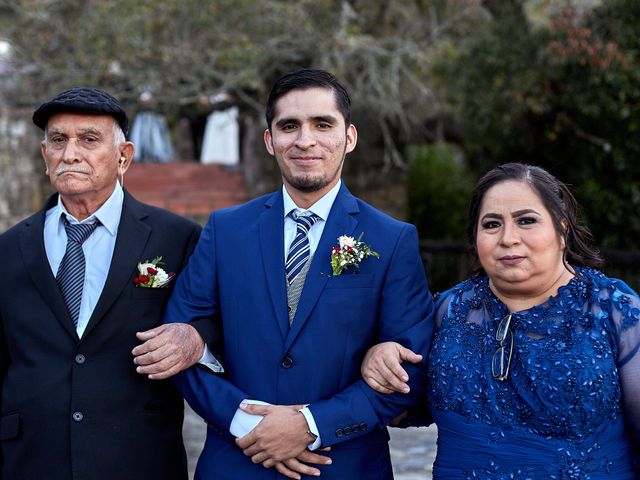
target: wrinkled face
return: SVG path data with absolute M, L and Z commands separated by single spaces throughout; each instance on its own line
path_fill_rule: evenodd
M 119 160 L 122 153 L 115 147 L 114 128 L 114 119 L 108 115 L 88 115 L 72 113 L 59 113 L 50 117 L 47 124 L 46 140 L 42 142 L 41 149 L 52 186 L 62 197 L 85 196 L 89 199 L 101 199 L 106 200 L 113 191 L 117 180 Z
M 357 139 L 357 132 L 353 125 L 345 126 L 345 121 L 337 106 L 333 91 L 323 88 L 294 89 L 277 100 L 270 132 L 266 130 L 264 136 L 265 145 L 270 154 L 275 156 L 287 189 L 305 193 L 318 192 L 318 198 L 326 193 L 336 184 L 340 177 L 345 155 L 354 149 Z
M 517 181 L 506 181 L 495 185 L 486 192 L 482 201 L 477 227 L 476 246 L 480 263 L 495 286 L 525 292 L 535 292 L 555 282 L 564 271 L 563 256 L 565 246 L 564 241 L 555 229 L 552 217 L 537 194 L 528 184 Z

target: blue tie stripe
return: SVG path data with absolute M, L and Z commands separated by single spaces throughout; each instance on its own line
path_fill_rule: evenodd
M 293 213 L 292 215 L 297 224 L 296 235 L 290 246 L 285 265 L 286 278 L 289 285 L 291 285 L 299 273 L 301 272 L 309 258 L 310 247 L 308 239 L 308 233 L 310 228 L 321 218 L 314 214 L 304 216 L 300 215 L 298 216 Z
M 71 317 L 76 328 L 77 326 L 82 296 L 85 273 L 85 258 L 82 248 L 82 244 L 95 229 L 99 224 L 99 222 L 88 224 L 69 224 L 65 217 L 65 230 L 67 234 L 67 244 L 65 252 L 57 273 L 56 280 L 59 286 Z

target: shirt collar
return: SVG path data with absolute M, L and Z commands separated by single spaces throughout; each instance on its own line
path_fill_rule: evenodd
M 286 218 L 292 211 L 297 211 L 298 213 L 307 212 L 311 212 L 315 214 L 325 221 L 327 220 L 330 211 L 336 198 L 342 183 L 341 178 L 332 189 L 307 209 L 303 209 L 297 206 L 287 191 L 286 187 L 282 185 L 284 210 L 283 214 Z
M 97 211 L 87 218 L 80 222 L 68 212 L 64 206 L 60 195 L 58 195 L 58 210 L 60 214 L 59 228 L 64 228 L 64 223 L 61 219 L 63 214 L 71 224 L 78 223 L 92 223 L 98 220 L 101 225 L 105 227 L 112 236 L 116 235 L 121 215 L 124 197 L 124 192 L 119 182 L 116 182 L 114 190 L 110 196 Z

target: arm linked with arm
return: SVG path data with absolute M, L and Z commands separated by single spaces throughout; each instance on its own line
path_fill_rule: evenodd
M 220 332 L 209 338 L 208 343 L 211 349 L 211 339 L 216 339 L 212 349 L 214 353 L 222 348 L 221 323 L 219 316 L 218 283 L 215 258 L 215 222 L 213 214 L 204 229 L 186 267 L 179 276 L 167 306 L 164 323 L 178 322 L 191 324 L 207 340 L 208 332 Z M 196 365 L 176 375 L 174 381 L 192 408 L 215 429 L 230 438 L 229 425 L 241 401 L 249 396 L 226 380 L 209 372 L 205 367 Z
M 222 330 L 219 322 L 212 322 L 208 317 L 194 318 L 189 322 L 198 332 L 201 336 L 211 352 L 219 360 L 219 355 L 222 350 Z M 195 249 L 202 231 L 201 226 L 195 226 L 186 246 L 186 251 L 184 257 L 184 263 L 181 267 L 181 270 L 184 270 Z M 174 321 L 180 321 L 178 318 Z
M 424 399 L 426 388 L 426 375 L 425 360 L 428 355 L 433 329 L 433 303 L 428 287 L 421 259 L 419 254 L 417 233 L 413 226 L 405 226 L 399 236 L 384 281 L 378 311 L 378 337 L 375 342 L 394 341 L 423 356 L 423 360 L 416 364 L 407 364 L 405 368 L 409 377 L 410 392 L 387 394 L 376 392 L 362 380 L 358 380 L 342 391 L 328 399 L 312 403 L 309 408 L 318 426 L 323 446 L 333 445 L 388 425 L 396 416 Z M 352 430 L 351 425 L 358 427 L 358 431 L 342 436 L 345 426 Z

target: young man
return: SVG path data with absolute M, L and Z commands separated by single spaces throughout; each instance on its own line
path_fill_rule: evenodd
M 165 319 L 170 322 L 190 322 L 205 319 L 223 328 L 223 343 L 212 347 L 224 353 L 225 376 L 213 375 L 200 368 L 190 368 L 175 378 L 189 404 L 209 423 L 207 440 L 198 464 L 196 478 L 235 479 L 276 479 L 281 474 L 294 478 L 321 473 L 324 479 L 392 479 L 386 424 L 415 401 L 424 389 L 424 365 L 409 365 L 411 394 L 378 395 L 360 379 L 360 364 L 368 347 L 390 338 L 426 356 L 432 332 L 432 303 L 419 253 L 416 228 L 388 217 L 350 194 L 340 178 L 345 158 L 357 145 L 357 130 L 350 120 L 350 99 L 344 87 L 331 74 L 318 70 L 303 70 L 283 76 L 272 89 L 266 109 L 267 127 L 263 137 L 268 152 L 276 158 L 284 182 L 281 190 L 238 207 L 213 213 L 170 301 Z M 340 275 L 332 275 L 332 251 L 341 236 L 360 238 L 380 255 L 351 261 Z M 138 350 L 141 373 L 162 374 L 156 366 L 160 356 L 151 342 Z M 325 466 L 322 458 L 308 456 L 308 448 L 329 447 L 332 464 Z M 253 398 L 271 405 L 245 405 Z M 202 342 L 194 342 L 197 356 L 202 352 Z M 307 463 L 323 464 L 318 470 Z

